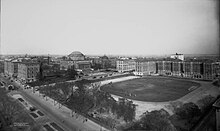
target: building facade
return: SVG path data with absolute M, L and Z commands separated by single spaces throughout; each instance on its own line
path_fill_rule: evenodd
M 132 60 L 117 60 L 116 64 L 117 62 L 117 67 L 116 68 L 118 72 L 123 72 L 134 71 L 136 67 L 134 66 L 136 66 L 136 62 L 135 61 L 131 59 Z
M 13 60 L 5 60 L 4 63 L 4 73 L 10 76 L 13 76 L 14 72 L 14 65 L 12 61 Z
M 18 75 L 17 77 L 21 80 L 25 81 L 26 82 L 31 82 L 36 80 L 37 78 L 38 72 L 39 74 L 39 69 L 40 67 L 38 63 L 26 63 L 20 62 L 22 63 L 18 63 Z
M 143 76 L 144 75 L 148 75 L 155 74 L 156 72 L 156 62 L 154 61 L 141 60 L 137 60 L 136 63 L 135 67 L 135 71 L 134 73 L 135 75 L 139 75 Z
M 175 76 L 182 76 L 183 77 L 184 70 L 183 69 L 183 62 L 178 61 L 174 61 L 172 62 L 173 66 L 173 70 L 172 75 Z
M 172 54 L 170 57 L 170 58 L 175 59 L 182 60 L 183 62 L 184 58 L 184 55 L 182 54 L 175 53 L 177 54 Z
M 0 60 L 0 73 L 4 73 L 4 61 L 2 60 Z
M 74 64 L 74 68 L 77 69 L 84 70 L 91 69 L 91 61 L 75 61 Z
M 72 68 L 74 65 L 74 61 L 70 60 L 61 60 L 60 63 L 60 70 L 66 70 Z
M 68 56 L 71 60 L 76 61 L 81 61 L 85 60 L 85 55 L 78 51 L 75 51 L 68 55 Z

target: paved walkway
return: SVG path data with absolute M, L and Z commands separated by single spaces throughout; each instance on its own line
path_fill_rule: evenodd
M 79 131 L 81 126 L 82 128 L 82 130 L 91 131 L 95 131 L 100 130 L 104 131 L 105 130 L 107 131 L 107 129 L 103 127 L 102 127 L 96 123 L 82 116 L 77 113 L 72 112 L 70 109 L 60 104 L 56 101 L 53 100 L 53 99 L 46 96 L 47 97 L 43 97 L 43 95 L 38 92 L 40 91 L 33 93 L 32 89 L 26 90 L 29 94 L 33 94 L 32 97 L 43 103 L 48 106 L 48 107 L 53 108 L 54 111 L 59 113 L 63 118 L 66 118 L 63 120 L 68 121 L 66 120 L 70 121 L 79 127 Z M 87 121 L 85 120 L 87 119 Z

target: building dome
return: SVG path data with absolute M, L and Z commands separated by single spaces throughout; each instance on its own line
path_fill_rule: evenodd
M 82 53 L 78 51 L 75 51 L 68 55 L 68 57 L 69 57 L 73 60 L 84 60 L 85 58 L 84 54 L 82 54 Z
M 109 58 L 105 55 L 100 58 L 102 59 L 107 59 Z
M 70 55 L 69 53 L 69 57 L 76 56 L 76 57 L 79 56 L 84 56 L 81 52 L 77 51 L 72 52 Z

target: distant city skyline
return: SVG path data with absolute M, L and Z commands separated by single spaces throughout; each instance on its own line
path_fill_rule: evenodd
M 219 44 L 219 9 L 217 0 L 184 0 L 180 1 L 172 0 L 108 0 L 110 1 L 96 0 L 92 1 L 86 0 L 52 0 L 1 0 L 1 54 L 52 54 L 67 55 L 74 51 L 79 51 L 86 55 L 139 55 L 143 56 L 148 55 L 165 55 L 178 53 L 185 54 L 219 54 L 220 47 Z

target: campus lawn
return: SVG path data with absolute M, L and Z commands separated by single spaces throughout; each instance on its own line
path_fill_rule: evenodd
M 158 102 L 162 102 L 175 100 L 182 97 L 188 93 L 192 91 L 193 90 L 189 90 L 190 86 L 192 88 L 197 87 L 197 88 L 201 85 L 198 83 L 187 80 L 171 78 L 160 77 L 158 76 L 156 77 L 147 77 L 139 78 L 131 80 L 119 82 L 118 83 L 108 84 L 101 87 L 101 90 L 103 90 L 119 96 L 132 99 L 141 101 Z

